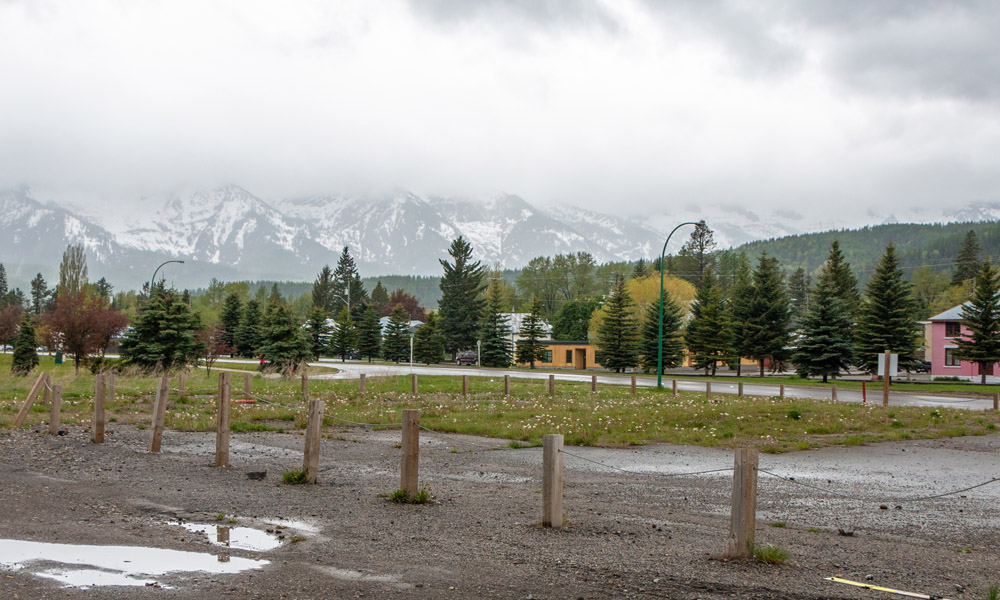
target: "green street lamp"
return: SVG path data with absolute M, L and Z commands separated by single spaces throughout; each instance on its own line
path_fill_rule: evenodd
M 150 297 L 152 297 L 156 274 L 162 266 L 167 264 L 174 263 L 184 264 L 184 260 L 169 260 L 162 263 L 155 269 L 151 278 L 150 285 Z
M 664 272 L 666 268 L 665 257 L 667 246 L 672 235 L 681 227 L 687 225 L 692 225 L 697 226 L 705 221 L 699 222 L 685 222 L 678 225 L 668 234 L 661 253 L 660 270 L 660 288 L 659 311 L 658 348 L 657 379 L 657 387 L 662 390 L 663 358 L 663 332 L 664 310 Z

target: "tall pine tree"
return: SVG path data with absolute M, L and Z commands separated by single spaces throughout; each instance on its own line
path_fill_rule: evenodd
M 769 359 L 774 367 L 778 365 L 789 356 L 787 349 L 790 342 L 788 297 L 785 292 L 783 278 L 776 259 L 762 254 L 758 260 L 758 264 L 753 274 L 753 291 L 748 309 L 748 321 L 744 332 L 747 356 L 758 361 L 760 376 L 764 377 L 764 363 Z
M 668 294 L 664 294 L 663 319 L 663 369 L 678 367 L 684 359 L 685 345 L 681 330 L 682 324 L 682 309 Z M 649 303 L 642 326 L 642 335 L 640 345 L 641 365 L 645 373 L 658 372 L 657 361 L 659 354 L 659 300 Z
M 894 246 L 889 243 L 866 289 L 866 294 L 861 303 L 855 328 L 855 359 L 864 370 L 873 374 L 877 370 L 878 356 L 887 349 L 899 355 L 899 367 L 907 370 L 913 367 L 918 359 L 916 355 L 918 329 L 916 317 L 916 305 L 911 292 L 911 284 L 905 281 L 896 256 Z
M 980 261 L 979 257 L 981 252 L 979 241 L 974 230 L 970 230 L 966 235 L 962 245 L 955 259 L 955 268 L 953 272 L 951 283 L 952 286 L 962 285 L 965 281 L 976 279 L 980 271 Z
M 405 361 L 409 358 L 409 318 L 405 309 L 401 306 L 396 306 L 393 310 L 384 331 L 382 342 L 382 351 L 384 359 L 396 362 Z
M 734 270 L 734 282 L 729 286 L 727 306 L 731 328 L 731 339 L 734 356 L 732 360 L 735 364 L 738 376 L 742 376 L 742 358 L 751 356 L 753 339 L 751 332 L 753 328 L 753 311 L 754 288 L 750 265 L 744 253 L 740 253 L 732 266 Z
M 312 293 L 311 291 L 313 305 L 322 309 L 327 317 L 335 314 L 336 288 L 336 283 L 334 279 L 333 274 L 328 265 L 324 265 L 313 284 Z
M 479 261 L 472 261 L 472 247 L 460 236 L 450 244 L 449 253 L 453 261 L 439 260 L 444 272 L 440 282 L 441 298 L 439 302 L 439 311 L 446 352 L 452 353 L 473 348 L 476 342 L 478 328 L 482 319 L 485 301 L 481 294 L 485 288 L 484 280 L 485 268 Z
M 639 326 L 633 311 L 633 301 L 625 286 L 624 280 L 620 275 L 616 275 L 611 292 L 604 306 L 605 315 L 598 328 L 597 337 L 598 349 L 596 359 L 603 367 L 620 373 L 639 365 Z
M 337 314 L 336 323 L 331 336 L 330 343 L 330 350 L 333 355 L 340 356 L 343 362 L 355 347 L 357 342 L 357 335 L 355 330 L 354 323 L 349 310 L 345 304 Z
M 517 341 L 516 361 L 522 364 L 527 363 L 531 369 L 535 369 L 535 362 L 544 361 L 546 344 L 542 341 L 545 336 L 542 319 L 540 313 L 542 309 L 541 303 L 536 296 L 532 302 L 530 313 L 522 320 L 520 333 L 521 339 Z
M 31 312 L 37 316 L 42 314 L 43 310 L 47 307 L 50 291 L 47 287 L 47 283 L 41 273 L 37 273 L 30 283 L 31 291 Z
M 222 328 L 221 338 L 222 344 L 232 347 L 237 347 L 235 342 L 243 308 L 240 298 L 237 294 L 233 293 L 226 297 L 224 301 L 220 320 Z
M 481 353 L 482 366 L 493 367 L 510 367 L 512 355 L 511 331 L 507 315 L 503 313 L 503 299 L 495 280 L 488 295 L 480 329 Z
M 348 246 L 344 246 L 336 267 L 333 273 L 334 287 L 334 292 L 341 297 L 334 298 L 333 308 L 337 313 L 341 307 L 354 303 L 350 302 L 351 296 L 351 289 L 352 283 L 358 275 L 358 273 L 354 259 L 351 257 Z
M 416 330 L 414 341 L 414 360 L 428 365 L 443 362 L 444 358 L 444 342 L 440 329 L 439 320 L 436 314 L 432 312 L 427 315 L 427 322 Z
M 330 338 L 330 330 L 327 324 L 327 316 L 324 310 L 318 306 L 314 306 L 310 312 L 306 324 L 310 345 L 310 355 L 313 360 L 318 360 L 327 349 L 328 342 Z
M 685 336 L 685 340 L 694 362 L 695 368 L 702 369 L 714 376 L 719 362 L 727 363 L 733 360 L 735 352 L 733 348 L 732 331 L 729 312 L 720 287 L 715 278 L 713 270 L 708 268 L 702 280 L 702 286 L 698 289 Z
M 853 347 L 851 336 L 851 322 L 847 307 L 834 289 L 830 280 L 823 280 L 816 288 L 800 326 L 800 336 L 792 359 L 798 373 L 803 377 L 822 376 L 824 384 L 830 376 L 836 376 L 842 371 L 847 371 L 852 363 Z
M 37 343 L 33 319 L 30 312 L 24 312 L 13 347 L 12 367 L 11 372 L 15 375 L 26 375 L 39 365 L 39 361 L 36 349 Z
M 846 262 L 844 255 L 840 248 L 838 240 L 834 240 L 831 245 L 827 260 L 823 267 L 817 285 L 827 283 L 832 287 L 834 294 L 842 300 L 852 320 L 855 319 L 860 302 L 857 280 L 852 272 L 850 264 Z
M 359 352 L 362 357 L 367 358 L 369 363 L 374 358 L 381 355 L 381 328 L 378 315 L 373 304 L 366 307 L 358 328 L 358 346 Z
M 259 353 L 262 335 L 262 316 L 257 299 L 250 299 L 244 304 L 239 323 L 234 338 L 234 344 L 240 356 L 250 358 L 256 357 Z
M 262 323 L 261 330 L 260 353 L 268 363 L 269 367 L 287 376 L 294 374 L 295 366 L 307 360 L 309 356 L 309 340 L 289 307 L 282 302 L 269 302 Z
M 142 308 L 137 318 L 121 343 L 121 356 L 130 364 L 149 370 L 171 370 L 195 363 L 205 349 L 197 334 L 201 326 L 200 318 L 183 302 L 182 297 L 175 289 L 165 289 L 162 282 L 154 285 L 150 299 Z
M 981 383 L 985 385 L 987 374 L 992 374 L 993 365 L 1000 361 L 1000 301 L 997 296 L 1000 291 L 997 272 L 988 259 L 983 262 L 975 279 L 972 299 L 963 305 L 961 315 L 965 326 L 969 331 L 969 335 L 958 340 L 957 359 L 977 363 L 981 378 Z

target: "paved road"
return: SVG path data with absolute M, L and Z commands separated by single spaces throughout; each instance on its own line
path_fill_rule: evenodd
M 558 381 L 589 382 L 593 374 L 562 371 L 533 371 L 484 369 L 472 367 L 371 364 L 364 362 L 324 360 L 310 365 L 336 367 L 339 372 L 317 377 L 336 379 L 356 379 L 362 373 L 372 376 L 403 375 L 413 373 L 431 375 L 486 377 L 497 378 L 510 374 L 512 378 L 533 379 L 547 379 L 551 372 Z M 992 409 L 992 400 L 970 398 L 961 396 L 927 395 L 911 392 L 890 392 L 890 405 L 949 407 L 977 410 Z M 829 388 L 785 385 L 785 397 L 809 399 L 831 399 Z M 744 382 L 744 393 L 748 395 L 778 395 L 778 384 L 757 384 Z M 713 379 L 711 383 L 713 393 L 726 394 L 737 394 L 737 382 L 729 383 L 722 379 Z M 705 391 L 706 381 L 677 378 L 679 389 L 683 391 Z M 597 375 L 598 383 L 605 385 L 630 385 L 629 376 Z M 838 401 L 862 403 L 861 390 L 838 389 Z M 637 380 L 637 385 L 644 387 L 656 386 L 656 377 L 640 376 Z M 882 403 L 881 389 L 868 394 L 868 402 Z M 664 386 L 670 386 L 671 377 L 665 377 Z

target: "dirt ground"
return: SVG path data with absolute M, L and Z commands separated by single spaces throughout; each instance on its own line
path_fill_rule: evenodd
M 69 428 L 59 437 L 32 430 L 0 431 L 0 556 L 21 540 L 66 544 L 151 547 L 204 553 L 211 561 L 252 559 L 256 568 L 232 574 L 170 572 L 154 576 L 156 585 L 77 588 L 38 576 L 39 570 L 67 568 L 49 561 L 0 565 L 0 598 L 681 598 L 890 598 L 895 596 L 825 581 L 832 576 L 949 598 L 985 598 L 988 586 L 1000 582 L 1000 483 L 922 503 L 900 500 L 957 489 L 997 477 L 1000 436 L 898 443 L 761 456 L 761 468 L 856 498 L 842 497 L 760 474 L 756 542 L 782 546 L 791 556 L 784 565 L 722 560 L 728 528 L 732 473 L 678 476 L 668 474 L 732 466 L 732 450 L 662 446 L 623 449 L 567 448 L 565 457 L 565 528 L 541 529 L 541 448 L 511 449 L 496 440 L 421 432 L 420 478 L 434 499 L 428 505 L 398 505 L 384 497 L 399 486 L 399 431 L 330 430 L 322 442 L 320 480 L 316 486 L 284 484 L 281 473 L 301 467 L 303 438 L 300 434 L 233 434 L 231 468 L 213 468 L 214 434 L 166 432 L 160 455 L 145 453 L 149 432 L 112 424 L 105 445 L 92 445 L 84 428 Z M 213 545 L 207 535 L 177 526 L 176 521 L 237 525 L 281 532 L 280 547 L 262 553 Z M 267 471 L 264 480 L 248 480 L 248 471 Z M 284 519 L 288 529 L 274 529 L 276 519 Z

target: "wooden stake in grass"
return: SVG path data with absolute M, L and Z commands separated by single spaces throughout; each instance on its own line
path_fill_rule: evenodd
M 706 381 L 706 385 L 705 389 L 706 399 L 711 400 L 712 398 L 711 382 L 710 381 Z
M 401 483 L 400 488 L 406 492 L 408 498 L 414 497 L 418 491 L 419 434 L 420 411 L 415 409 L 405 409 L 403 413 L 402 445 Z
M 251 385 L 252 377 L 250 373 L 244 373 L 243 381 L 244 385 L 244 394 L 245 398 L 249 400 L 251 395 Z
M 509 396 L 510 394 L 510 376 L 508 375 L 504 375 L 504 392 L 505 396 Z
M 463 396 L 467 396 L 469 392 L 469 380 L 468 375 L 462 375 L 462 392 Z
M 834 384 L 831 387 L 831 399 L 834 403 L 838 401 L 838 391 L 837 386 L 838 385 Z
M 160 453 L 165 419 L 166 407 L 169 395 L 169 378 L 162 375 L 159 379 L 156 397 L 154 405 L 150 440 L 148 448 L 149 453 Z
M 32 405 L 42 390 L 44 386 L 48 384 L 49 377 L 47 373 L 40 373 L 38 378 L 29 393 L 24 403 L 14 419 L 13 426 L 16 428 L 22 425 Z
M 678 397 L 678 383 L 676 379 L 670 381 L 672 381 L 672 393 L 674 397 Z
M 106 390 L 104 373 L 95 375 L 95 389 L 94 414 L 92 428 L 92 442 L 98 444 L 104 442 L 105 432 L 105 394 Z
M 231 382 L 231 373 L 219 372 L 219 378 L 217 400 L 217 429 L 215 467 L 229 467 L 230 429 Z
M 591 393 L 596 393 L 597 391 L 597 376 L 592 374 L 591 379 Z
M 418 395 L 418 375 L 414 373 L 415 374 L 411 374 L 411 394 L 415 396 Z
M 116 384 L 117 376 L 113 371 L 107 374 L 107 401 L 110 403 L 114 403 L 116 399 Z
M 187 373 L 185 371 L 181 371 L 178 375 L 178 388 L 179 394 L 183 395 L 186 394 L 186 377 Z
M 1000 393 L 994 393 L 993 396 L 993 410 L 996 411 L 1000 410 Z
M 366 394 L 366 374 L 362 373 L 359 376 L 359 387 L 360 395 L 363 396 Z
M 779 398 L 784 399 L 785 397 L 785 388 L 784 384 L 779 384 Z
M 744 393 L 744 387 L 743 382 L 738 382 L 738 397 L 743 397 Z
M 548 394 L 553 397 L 555 393 L 555 376 L 552 374 L 550 374 L 548 380 Z
M 307 400 L 309 399 L 309 389 L 308 376 L 304 368 L 301 377 L 301 389 L 302 397 Z
M 889 405 L 890 375 L 890 366 L 891 354 L 889 349 L 886 349 L 884 353 L 884 362 L 883 385 L 883 406 L 888 407 Z
M 303 471 L 307 483 L 315 484 L 317 480 L 320 449 L 321 430 L 325 403 L 321 400 L 315 399 L 310 401 L 305 440 Z
M 725 558 L 748 558 L 755 542 L 755 533 L 757 489 L 758 450 L 753 448 L 735 448 L 730 530 Z
M 563 515 L 563 452 L 564 436 L 557 434 L 543 435 L 543 493 L 542 526 L 557 528 L 562 527 Z
M 634 395 L 633 396 L 637 394 L 637 380 L 635 375 L 631 375 L 630 387 L 631 395 Z
M 52 386 L 50 409 L 49 430 L 49 435 L 57 435 L 60 426 L 62 390 L 62 386 L 58 385 Z

